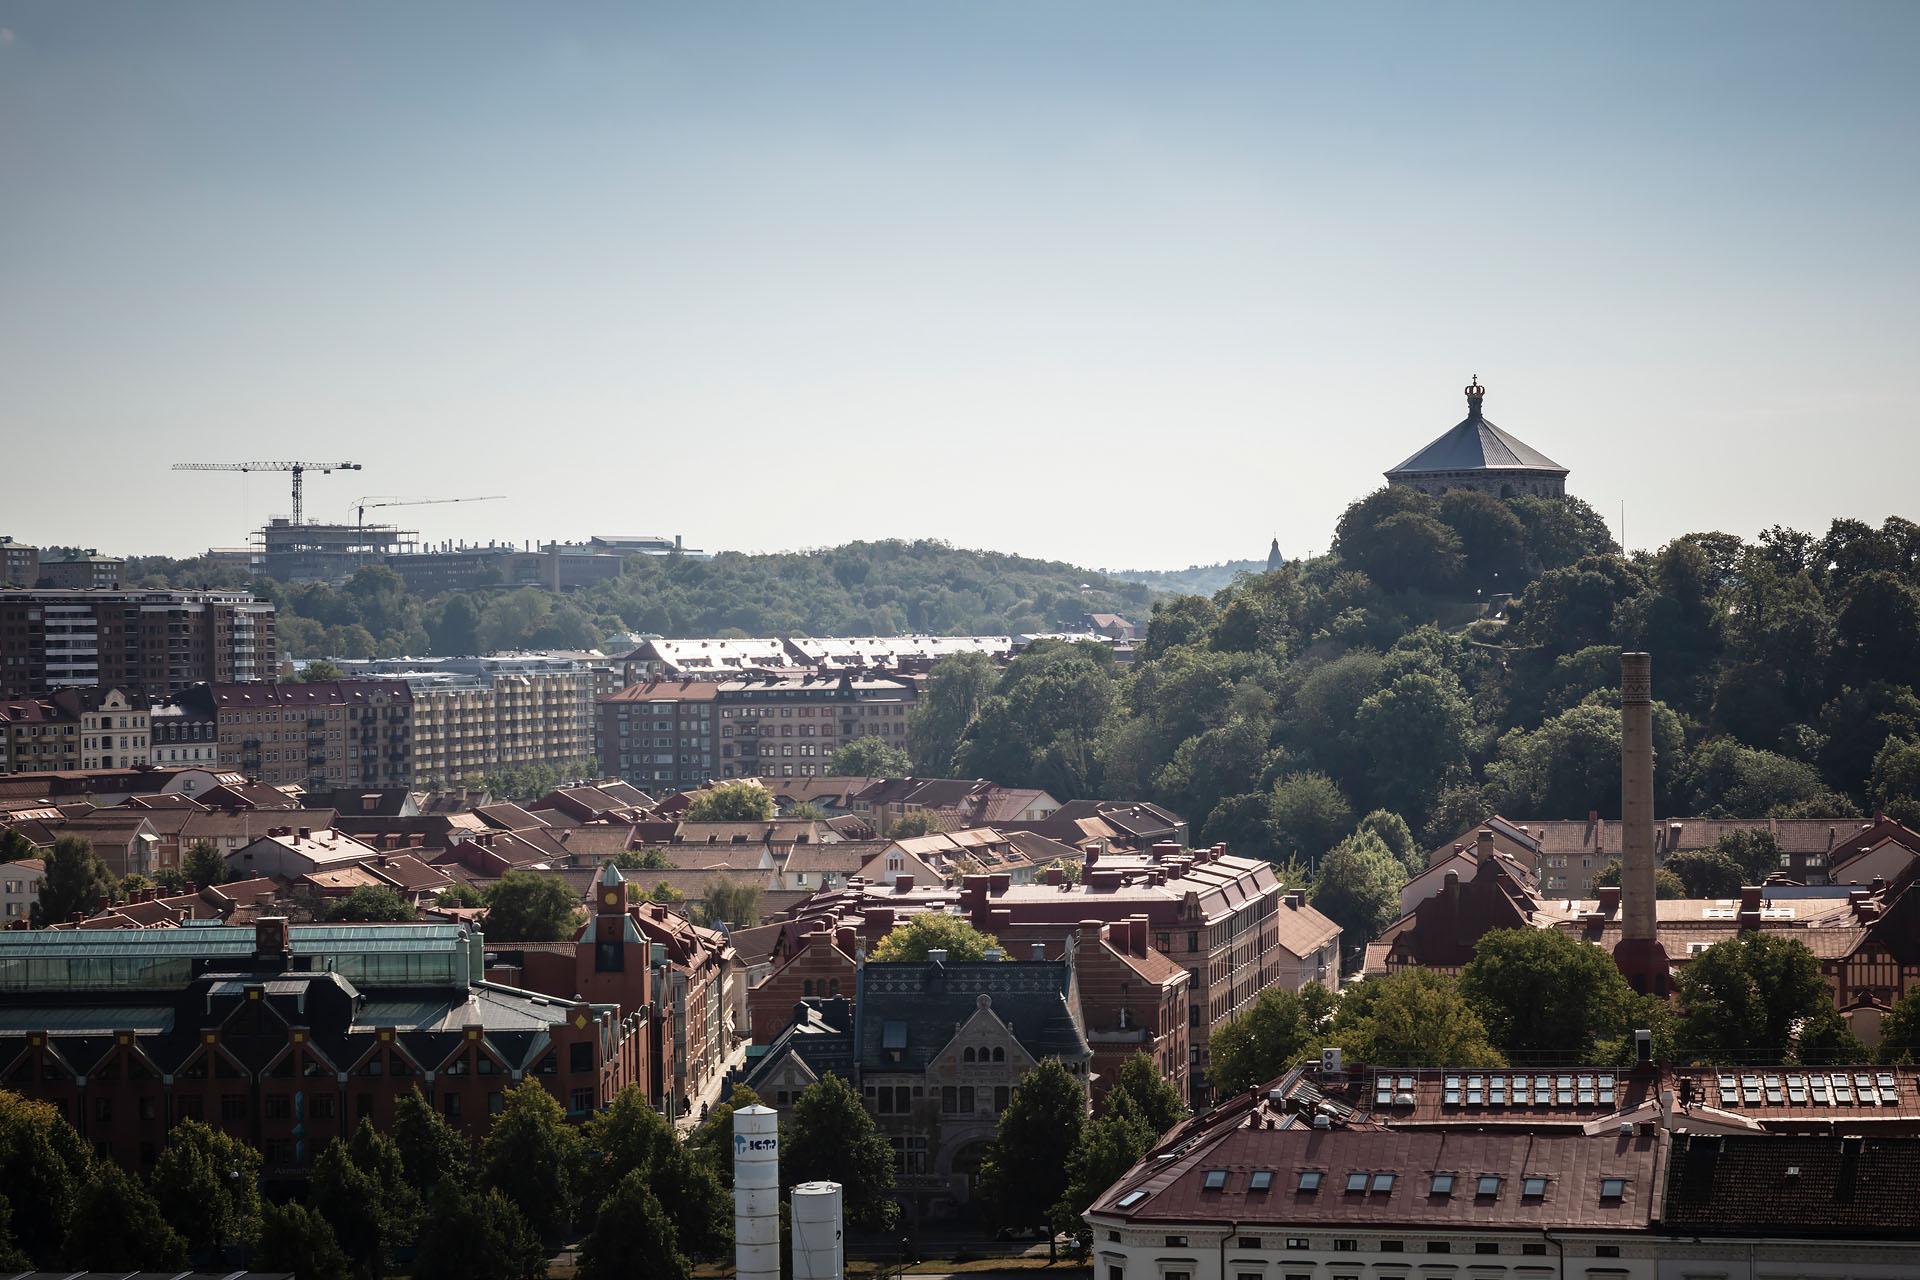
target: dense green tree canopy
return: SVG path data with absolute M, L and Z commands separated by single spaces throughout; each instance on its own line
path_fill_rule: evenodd
M 254 1255 L 256 1270 L 291 1273 L 297 1280 L 347 1280 L 352 1271 L 351 1261 L 341 1248 L 332 1228 L 321 1213 L 295 1200 L 282 1205 L 267 1204 L 263 1210 L 259 1245 Z
M 1635 994 L 1607 953 L 1555 929 L 1494 930 L 1480 939 L 1473 960 L 1460 972 L 1459 993 L 1484 1024 L 1490 1041 L 1510 1060 L 1519 1064 L 1549 1063 L 1573 1064 L 1608 1060 L 1602 1044 L 1623 1041 L 1633 1029 L 1627 1025 L 1635 1009 Z
M 486 894 L 487 911 L 483 925 L 487 938 L 496 941 L 557 941 L 571 938 L 579 924 L 580 912 L 576 898 L 563 879 L 528 871 L 508 871 Z
M 1383 977 L 1370 977 L 1349 988 L 1342 997 L 1327 1035 L 1327 1043 L 1338 1045 L 1358 1061 L 1385 1066 L 1417 1066 L 1488 1067 L 1505 1065 L 1505 1059 L 1489 1038 L 1486 1026 L 1462 993 L 1458 980 L 1430 969 L 1407 969 Z
M 629 1086 L 617 1094 L 610 1105 L 590 1120 L 583 1134 L 583 1146 L 593 1161 L 580 1181 L 585 1216 L 591 1219 L 600 1211 L 599 1197 L 634 1172 L 641 1173 L 674 1227 L 679 1249 L 693 1257 L 719 1254 L 731 1240 L 732 1207 L 717 1168 L 694 1147 L 682 1142 L 668 1121 L 651 1106 L 638 1086 Z M 722 1105 L 730 1120 L 733 1108 Z
M 1275 1078 L 1318 1044 L 1334 1002 L 1332 996 L 1319 984 L 1310 984 L 1300 993 L 1278 986 L 1264 989 L 1249 1008 L 1214 1031 L 1208 1041 L 1207 1079 L 1216 1096 L 1228 1096 Z
M 45 923 L 63 922 L 73 916 L 91 915 L 112 900 L 117 888 L 114 878 L 96 855 L 91 842 L 81 836 L 58 836 L 45 858 L 45 869 L 33 911 L 36 920 Z
M 1378 837 L 1370 832 L 1355 832 L 1329 852 L 1319 868 L 1311 894 L 1312 905 L 1342 928 L 1344 946 L 1351 951 L 1363 945 L 1401 915 L 1399 895 L 1407 880 L 1406 867 Z
M 875 947 L 869 957 L 870 962 L 924 961 L 931 950 L 946 950 L 949 962 L 984 960 L 987 949 L 1000 946 L 996 938 L 977 929 L 959 917 L 929 911 L 915 914 L 888 932 Z
M 772 793 L 755 781 L 741 780 L 722 784 L 699 791 L 694 796 L 687 810 L 686 820 L 696 822 L 767 822 L 775 816 L 775 802 Z
M 831 754 L 825 767 L 828 774 L 836 776 L 867 777 L 905 777 L 913 774 L 913 763 L 906 750 L 876 736 L 861 736 L 846 742 Z
M 1693 1061 L 1717 1065 L 1785 1061 L 1792 1048 L 1796 1023 L 1832 1003 L 1815 956 L 1801 941 L 1755 930 L 1713 945 L 1692 958 L 1679 973 L 1679 1000 L 1683 1015 L 1679 1030 L 1679 1049 Z
M 259 1187 L 260 1155 L 244 1141 L 190 1118 L 178 1121 L 170 1131 L 151 1175 L 151 1190 L 166 1221 L 184 1237 L 187 1247 L 196 1255 L 209 1256 L 224 1245 L 250 1243 L 259 1233 L 262 1204 Z
M 1186 1101 L 1146 1053 L 1136 1053 L 1125 1061 L 1116 1076 L 1108 1095 L 1107 1105 L 1111 1107 L 1118 1096 L 1126 1095 L 1138 1116 L 1156 1135 L 1164 1133 L 1189 1115 Z
M 580 1192 L 581 1144 L 580 1131 L 567 1123 L 563 1109 L 538 1080 L 530 1078 L 506 1092 L 504 1108 L 494 1120 L 480 1149 L 479 1166 L 482 1184 L 502 1193 L 517 1206 L 539 1238 L 550 1241 L 560 1239 L 571 1224 Z

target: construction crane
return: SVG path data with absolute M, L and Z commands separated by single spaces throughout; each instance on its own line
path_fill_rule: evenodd
M 364 518 L 366 510 L 394 507 L 402 507 L 496 500 L 504 500 L 507 495 L 484 495 L 446 498 L 410 500 L 402 499 L 371 501 L 365 496 L 356 503 L 357 519 L 357 527 L 364 531 Z
M 175 471 L 291 472 L 291 524 L 304 525 L 303 490 L 304 473 L 309 469 L 331 474 L 333 470 L 356 471 L 364 468 L 357 462 L 322 463 L 294 461 L 257 461 L 238 463 L 177 463 L 171 468 Z

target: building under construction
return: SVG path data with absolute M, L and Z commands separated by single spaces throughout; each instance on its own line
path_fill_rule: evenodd
M 419 532 L 387 524 L 299 523 L 277 516 L 254 534 L 255 564 L 266 576 L 282 582 L 339 581 L 362 567 L 387 563 L 389 557 L 418 552 Z

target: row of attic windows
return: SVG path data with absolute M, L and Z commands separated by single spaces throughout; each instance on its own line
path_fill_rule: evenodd
M 1347 1173 L 1344 1190 L 1350 1194 L 1391 1194 L 1399 1176 L 1393 1171 L 1356 1171 Z M 1473 1177 L 1475 1198 L 1498 1198 L 1507 1179 L 1502 1175 L 1481 1174 Z M 1431 1175 L 1427 1195 L 1432 1196 L 1452 1196 L 1462 1176 L 1452 1172 L 1436 1172 Z M 1541 1175 L 1529 1175 L 1520 1179 L 1522 1199 L 1535 1200 L 1545 1198 L 1551 1179 Z M 1299 1171 L 1296 1189 L 1298 1193 L 1313 1194 L 1321 1190 L 1325 1175 L 1322 1170 Z M 1600 1180 L 1600 1197 L 1604 1202 L 1624 1198 L 1627 1182 L 1625 1178 L 1609 1177 Z M 1226 1191 L 1230 1176 L 1226 1169 L 1209 1169 L 1203 1173 L 1203 1189 L 1207 1191 Z M 1272 1187 L 1274 1170 L 1255 1170 L 1250 1173 L 1247 1186 L 1248 1192 L 1268 1192 Z

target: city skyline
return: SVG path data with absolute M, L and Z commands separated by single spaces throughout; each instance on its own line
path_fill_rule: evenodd
M 1336 12 L 1230 5 L 1178 12 L 1134 5 L 728 7 L 165 8 L 114 11 L 0 2 L 0 201 L 14 233 L 0 245 L 10 471 L 85 477 L 85 501 L 48 484 L 15 488 L 0 535 L 129 555 L 231 546 L 287 503 L 285 476 L 172 475 L 172 462 L 337 456 L 367 471 L 310 479 L 310 513 L 345 520 L 360 495 L 509 494 L 509 501 L 399 513 L 435 542 L 676 532 L 703 549 L 772 550 L 914 536 L 1111 568 L 1158 568 L 1324 550 L 1341 508 L 1464 415 L 1459 389 L 1478 374 L 1491 419 L 1572 470 L 1568 488 L 1644 547 L 1697 528 L 1738 532 L 1898 513 L 1920 446 L 1904 428 L 1915 390 L 1911 136 L 1920 119 L 1920 13 L 1894 5 L 1439 9 L 1386 5 Z

